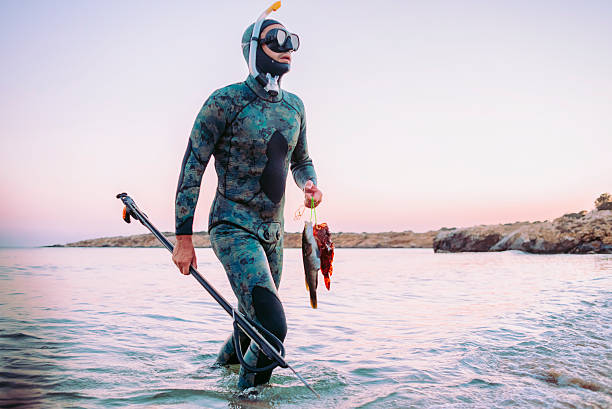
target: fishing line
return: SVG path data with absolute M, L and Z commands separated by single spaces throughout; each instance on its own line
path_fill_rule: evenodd
M 300 220 L 305 210 L 305 206 L 303 205 L 302 205 L 295 211 L 293 220 L 296 221 Z
M 311 197 L 311 209 L 310 220 L 312 224 L 313 218 L 313 213 L 314 215 L 314 225 L 317 225 L 317 222 L 316 209 L 314 205 L 314 197 Z

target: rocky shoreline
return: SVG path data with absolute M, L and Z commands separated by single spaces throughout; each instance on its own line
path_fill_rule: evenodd
M 477 226 L 466 228 L 441 230 L 434 239 L 433 246 L 435 252 L 492 252 L 510 250 L 518 250 L 538 254 L 554 254 L 558 253 L 581 254 L 593 254 L 597 253 L 612 254 L 612 210 L 595 210 L 591 211 L 567 214 L 552 221 L 515 223 L 502 225 Z
M 567 214 L 552 221 L 536 222 L 520 222 L 496 225 L 483 225 L 464 228 L 443 228 L 437 231 L 417 233 L 411 231 L 372 233 L 354 233 L 346 232 L 332 233 L 332 239 L 336 248 L 433 248 L 435 252 L 493 252 L 511 250 L 518 250 L 538 254 L 568 253 L 573 254 L 591 254 L 595 253 L 612 254 L 612 210 L 594 210 Z M 92 239 L 50 247 L 162 247 L 152 234 L 135 235 Z M 301 248 L 301 233 L 284 233 L 284 248 Z M 201 248 L 210 247 L 210 240 L 207 232 L 198 232 L 193 235 L 194 246 Z M 166 232 L 166 236 L 173 244 L 175 240 L 174 233 Z
M 336 248 L 431 248 L 434 238 L 438 232 L 434 231 L 422 233 L 415 233 L 411 231 L 403 232 L 363 233 L 354 233 L 346 232 L 332 233 L 332 240 Z M 84 240 L 63 245 L 56 245 L 52 247 L 163 247 L 152 234 L 140 234 L 142 235 L 122 236 Z M 301 233 L 286 233 L 284 237 L 284 248 L 301 248 Z M 196 232 L 193 236 L 194 247 L 202 248 L 211 247 L 208 232 Z M 174 245 L 175 239 L 174 233 L 167 232 L 163 233 Z

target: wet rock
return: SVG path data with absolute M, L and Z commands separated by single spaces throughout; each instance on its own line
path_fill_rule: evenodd
M 490 251 L 490 248 L 500 240 L 502 235 L 496 231 L 473 228 L 468 228 L 439 232 L 434 241 L 434 250 L 437 252 L 457 252 L 461 251 L 472 252 L 483 252 Z

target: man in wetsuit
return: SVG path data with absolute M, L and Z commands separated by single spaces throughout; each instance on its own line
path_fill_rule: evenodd
M 284 311 L 277 293 L 281 277 L 283 250 L 283 214 L 285 185 L 289 167 L 297 185 L 304 191 L 306 207 L 319 205 L 323 195 L 318 188 L 315 171 L 307 150 L 305 113 L 303 104 L 299 97 L 279 88 L 280 80 L 290 67 L 292 53 L 298 48 L 299 38 L 285 29 L 283 25 L 274 20 L 264 20 L 259 30 L 261 35 L 253 37 L 254 25 L 249 26 L 243 36 L 243 53 L 246 60 L 256 55 L 256 61 L 251 61 L 250 67 L 251 73 L 245 82 L 230 85 L 214 92 L 204 104 L 195 121 L 183 161 L 176 194 L 176 232 L 177 242 L 172 259 L 183 274 L 188 275 L 190 263 L 198 268 L 192 241 L 192 224 L 203 174 L 211 155 L 215 156 L 215 168 L 218 178 L 217 192 L 210 210 L 208 229 L 213 250 L 223 265 L 238 301 L 239 310 L 260 324 L 283 342 L 287 329 Z M 272 371 L 253 373 L 241 367 L 238 388 L 244 389 L 268 382 Z M 238 363 L 232 335 L 221 348 L 217 362 L 222 365 Z M 261 368 L 271 363 L 252 342 L 245 355 L 245 362 L 254 367 Z M 244 352 L 249 341 L 246 337 L 240 340 Z M 256 53 L 249 53 L 253 44 L 257 44 Z

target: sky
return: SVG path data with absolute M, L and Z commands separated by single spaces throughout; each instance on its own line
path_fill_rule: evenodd
M 324 197 L 316 215 L 334 231 L 426 231 L 440 228 L 520 221 L 550 220 L 569 212 L 592 209 L 596 196 L 612 189 L 612 3 L 608 1 L 376 1 L 285 1 L 273 16 L 299 35 L 302 43 L 282 86 L 300 96 L 305 104 L 308 123 L 308 144 Z M 239 45 L 242 33 L 272 1 L 30 1 L 4 0 L 0 8 L 0 246 L 39 246 L 90 238 L 145 233 L 144 226 L 123 224 L 117 193 L 127 191 L 162 231 L 174 231 L 174 196 L 182 159 L 195 115 L 213 90 L 244 80 L 248 73 Z M 206 172 L 193 229 L 204 231 L 217 179 L 211 162 Z M 286 231 L 299 231 L 304 223 L 292 219 L 304 196 L 289 178 L 286 194 Z

